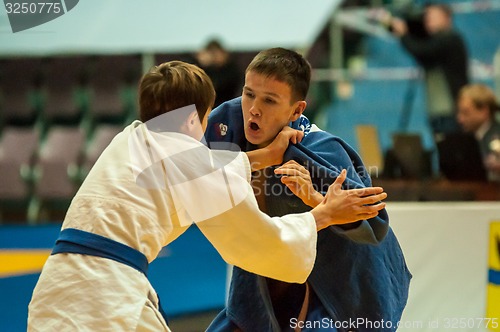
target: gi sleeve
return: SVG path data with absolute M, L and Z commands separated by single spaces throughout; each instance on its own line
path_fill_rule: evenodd
M 304 283 L 313 268 L 316 252 L 316 226 L 314 218 L 310 212 L 273 218 L 260 211 L 250 184 L 250 166 L 246 153 L 227 151 L 212 151 L 204 147 L 190 156 L 185 152 L 176 160 L 174 156 L 164 161 L 166 164 L 169 187 L 181 224 L 194 222 L 217 250 L 225 261 L 253 273 L 288 282 Z
M 134 175 L 139 186 L 153 190 L 164 190 L 173 200 L 169 212 L 177 217 L 182 228 L 195 223 L 220 254 L 225 261 L 253 273 L 288 282 L 305 282 L 313 267 L 316 255 L 317 232 L 314 217 L 309 212 L 272 218 L 260 211 L 249 182 L 251 177 L 249 160 L 244 152 L 225 150 L 211 150 L 201 143 L 180 134 L 164 134 L 151 132 L 143 126 L 136 130 L 129 143 Z

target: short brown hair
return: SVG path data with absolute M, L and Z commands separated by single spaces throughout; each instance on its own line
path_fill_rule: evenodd
M 311 65 L 301 55 L 293 51 L 282 48 L 273 48 L 263 51 L 257 54 L 246 69 L 246 74 L 250 71 L 267 76 L 286 83 L 290 86 L 292 93 L 292 102 L 305 99 L 307 95 L 309 87 L 311 75 Z
M 482 108 L 486 107 L 489 111 L 491 116 L 494 116 L 495 112 L 499 109 L 499 105 L 497 101 L 494 93 L 492 89 L 487 86 L 483 84 L 471 84 L 463 87 L 459 92 L 459 98 L 466 96 L 471 99 L 472 102 L 476 108 Z
M 143 123 L 165 113 L 186 106 L 195 104 L 201 122 L 205 115 L 207 110 L 213 106 L 215 98 L 215 91 L 212 82 L 206 73 L 197 66 L 180 61 L 170 61 L 154 67 L 142 77 L 139 87 L 139 99 L 140 119 Z

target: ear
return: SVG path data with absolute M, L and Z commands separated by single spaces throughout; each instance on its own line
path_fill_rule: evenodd
M 307 105 L 306 101 L 298 101 L 294 104 L 293 108 L 294 107 L 293 113 L 291 114 L 290 121 L 295 121 L 301 116 L 305 109 Z
M 199 116 L 197 112 L 198 111 L 192 111 L 188 116 L 185 123 L 188 128 L 191 128 L 195 126 L 199 126 L 200 122 Z
M 194 111 L 190 113 L 189 114 L 184 121 L 181 126 L 181 132 L 190 135 L 196 127 L 199 127 L 199 119 L 198 115 L 196 111 Z

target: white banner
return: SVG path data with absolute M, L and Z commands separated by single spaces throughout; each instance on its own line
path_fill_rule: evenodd
M 488 252 L 490 223 L 500 219 L 500 203 L 459 202 L 449 203 L 436 203 L 388 203 L 388 210 L 391 224 L 399 240 L 413 278 L 410 288 L 410 296 L 398 331 L 485 331 L 500 324 L 500 319 L 489 319 L 486 315 L 486 299 L 488 279 Z

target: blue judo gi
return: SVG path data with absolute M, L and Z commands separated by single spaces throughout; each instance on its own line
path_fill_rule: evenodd
M 395 331 L 407 301 L 411 275 L 396 237 L 389 226 L 389 218 L 384 208 L 375 218 L 355 223 L 351 228 L 332 226 L 319 232 L 315 265 L 307 281 L 312 290 L 307 319 L 311 324 L 305 326 L 301 331 Z M 305 135 L 301 143 L 289 146 L 284 156 L 284 161 L 294 160 L 308 169 L 315 187 L 324 193 L 343 168 L 347 170 L 347 178 L 343 185 L 344 189 L 371 187 L 371 179 L 357 153 L 342 139 L 324 131 L 314 130 L 306 117 L 301 116 L 298 120 L 290 124 L 291 128 L 304 130 Z M 240 330 L 246 332 L 282 331 L 275 317 L 269 294 L 268 284 L 265 278 L 234 267 L 227 307 L 214 320 L 207 331 L 212 332 Z M 241 98 L 236 98 L 221 105 L 211 113 L 206 135 L 207 142 L 211 148 L 224 148 L 224 142 L 236 144 L 244 151 L 252 148 L 244 137 Z M 273 189 L 273 195 L 266 195 L 267 213 L 272 216 L 303 212 L 311 209 L 289 191 L 274 174 L 265 183 Z M 276 190 L 277 186 L 282 186 L 282 190 Z M 314 327 L 313 322 L 319 323 Z

